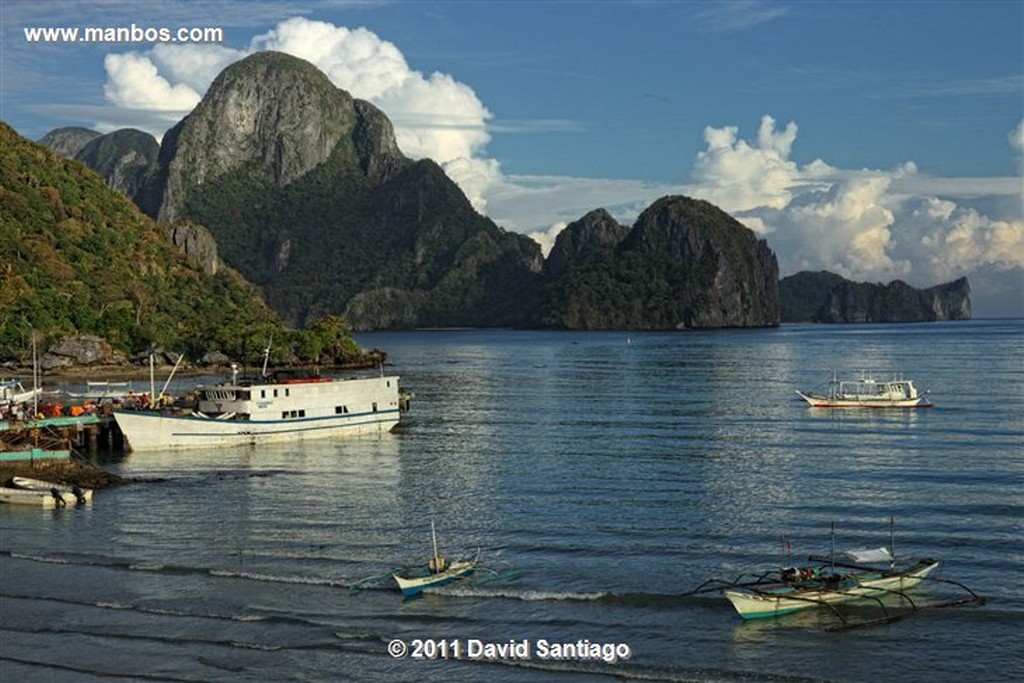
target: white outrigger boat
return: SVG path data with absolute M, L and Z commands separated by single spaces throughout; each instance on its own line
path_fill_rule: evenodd
M 906 380 L 901 377 L 888 380 L 876 380 L 868 374 L 856 380 L 839 380 L 834 373 L 832 378 L 828 383 L 828 391 L 824 393 L 804 392 L 797 390 L 797 394 L 812 407 L 819 408 L 925 408 L 933 405 L 926 397 L 927 392 L 919 393 L 911 380 Z
M 263 444 L 306 439 L 321 439 L 351 435 L 384 433 L 397 426 L 405 399 L 399 395 L 398 376 L 338 379 L 293 371 L 282 371 L 255 379 L 238 379 L 237 368 L 229 382 L 196 388 L 198 399 L 193 411 L 153 410 L 114 410 L 113 415 L 130 451 L 140 451 Z
M 744 574 L 731 581 L 710 579 L 685 595 L 720 591 L 744 620 L 773 618 L 816 608 L 827 608 L 840 622 L 827 630 L 836 630 L 891 622 L 920 610 L 975 603 L 984 605 L 985 599 L 958 582 L 932 576 L 942 563 L 935 559 L 899 559 L 893 553 L 891 547 L 845 552 L 837 558 L 834 549 L 829 557 L 811 556 L 807 559 L 815 564 L 768 571 L 756 576 Z M 916 600 L 907 592 L 926 581 L 955 587 L 965 593 L 928 602 Z M 851 612 L 844 614 L 837 606 L 853 603 L 868 607 L 870 618 L 849 619 Z
M 479 554 L 472 560 L 459 560 L 452 562 L 438 552 L 436 533 L 433 521 L 431 524 L 432 537 L 434 553 L 425 567 L 394 572 L 393 576 L 399 588 L 406 597 L 418 595 L 425 589 L 440 587 L 461 579 L 472 574 L 476 569 L 479 562 Z
M 816 567 L 790 568 L 781 572 L 780 581 L 726 589 L 722 592 L 743 619 L 776 617 L 811 608 L 849 602 L 860 599 L 874 599 L 887 595 L 899 594 L 919 584 L 941 564 L 938 560 L 923 559 L 901 566 L 895 564 L 882 568 L 842 563 L 838 565 L 828 564 Z M 846 573 L 834 571 L 835 567 L 854 570 Z

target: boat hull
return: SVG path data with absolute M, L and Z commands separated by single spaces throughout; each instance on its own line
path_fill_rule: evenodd
M 70 507 L 77 505 L 79 501 L 73 493 L 67 492 L 57 492 L 55 496 L 53 492 L 29 489 L 19 489 L 0 487 L 0 504 L 9 504 L 24 505 L 47 508 Z
M 929 560 L 919 563 L 903 571 L 895 572 L 882 570 L 858 574 L 834 588 L 804 587 L 798 584 L 792 586 L 783 584 L 757 589 L 740 588 L 723 590 L 723 594 L 745 620 L 776 617 L 812 608 L 833 604 L 839 604 L 866 598 L 874 598 L 915 587 L 940 565 L 939 561 Z
M 138 451 L 255 445 L 310 439 L 322 439 L 377 434 L 389 431 L 399 423 L 399 409 L 298 419 L 264 420 L 224 419 L 194 415 L 175 415 L 151 411 L 114 411 L 113 415 L 131 451 Z
M 443 572 L 439 573 L 426 574 L 422 576 L 404 576 L 397 573 L 393 575 L 403 595 L 408 596 L 416 595 L 429 588 L 436 588 L 446 585 L 470 575 L 475 571 L 476 563 L 468 561 L 458 561 L 453 563 L 450 568 Z
M 812 407 L 819 408 L 923 408 L 932 407 L 932 403 L 923 397 L 896 400 L 880 399 L 847 399 L 814 394 L 806 394 L 797 390 L 798 395 Z
M 12 479 L 14 486 L 18 488 L 32 491 L 50 493 L 55 490 L 63 497 L 69 496 L 77 502 L 83 502 L 87 503 L 92 501 L 93 490 L 77 487 L 77 494 L 74 487 L 62 484 L 49 482 L 32 478 L 15 476 Z

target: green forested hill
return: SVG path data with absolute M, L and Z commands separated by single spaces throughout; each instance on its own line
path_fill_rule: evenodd
M 109 189 L 98 174 L 20 137 L 8 126 L 0 122 L 0 360 L 23 358 L 30 347 L 30 330 L 35 329 L 45 342 L 74 332 L 104 337 L 115 349 L 131 354 L 153 343 L 195 358 L 214 349 L 238 358 L 243 340 L 251 338 L 253 346 L 263 346 L 271 335 L 301 355 L 314 356 L 326 346 L 339 343 L 339 326 L 328 321 L 319 324 L 320 338 L 285 331 L 278 317 L 265 303 L 259 291 L 231 269 L 222 268 L 214 275 L 204 274 L 171 244 L 161 229 L 122 194 Z

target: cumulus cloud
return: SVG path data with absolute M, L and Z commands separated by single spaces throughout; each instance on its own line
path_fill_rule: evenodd
M 159 110 L 170 112 L 188 112 L 200 102 L 200 94 L 184 83 L 171 84 L 164 76 L 160 75 L 156 66 L 148 57 L 135 53 L 109 54 L 104 58 L 104 65 L 109 77 L 105 89 L 105 97 L 117 106 L 130 109 Z
M 1024 153 L 1024 119 L 1010 132 L 1009 136 L 1011 147 L 1019 153 Z
M 697 154 L 687 192 L 705 198 L 732 213 L 753 230 L 766 234 L 779 259 L 783 275 L 801 270 L 827 269 L 852 279 L 876 281 L 904 278 L 931 285 L 985 266 L 1007 269 L 1024 266 L 1024 219 L 1021 215 L 1021 187 L 1019 179 L 1007 183 L 983 182 L 967 183 L 976 189 L 1005 194 L 1019 207 L 1015 215 L 992 217 L 971 206 L 958 204 L 951 183 L 921 177 L 914 162 L 907 162 L 892 170 L 842 170 L 818 160 L 800 167 L 789 159 L 798 128 L 792 122 L 780 133 L 771 117 L 764 116 L 754 143 L 740 139 L 737 127 L 707 128 L 704 134 L 706 149 Z M 1020 146 L 1022 133 L 1020 125 L 1009 135 L 1012 146 Z
M 783 131 L 776 132 L 774 118 L 763 116 L 755 145 L 738 138 L 738 128 L 733 126 L 718 128 L 707 127 L 704 131 L 704 138 L 707 148 L 698 154 L 691 173 L 692 182 L 700 188 L 702 197 L 728 211 L 742 211 L 765 206 L 781 209 L 792 200 L 791 190 L 799 176 L 797 165 L 788 159 L 797 131 L 796 123 L 790 122 Z

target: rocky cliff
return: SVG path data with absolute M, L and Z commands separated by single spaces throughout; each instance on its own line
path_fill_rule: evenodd
M 62 127 L 51 131 L 38 140 L 38 143 L 69 159 L 73 159 L 85 145 L 96 138 L 101 137 L 102 133 L 97 131 L 80 127 Z
M 924 289 L 915 288 L 900 280 L 884 284 L 852 282 L 832 273 L 808 273 L 804 272 L 782 279 L 780 286 L 784 302 L 782 318 L 788 322 L 808 321 L 830 323 L 898 322 L 922 322 L 942 320 L 969 320 L 971 316 L 971 295 L 969 281 L 964 277 L 952 282 Z
M 549 276 L 556 276 L 572 263 L 576 262 L 588 252 L 601 247 L 616 247 L 629 232 L 629 228 L 621 225 L 604 209 L 597 209 L 590 212 L 580 219 L 570 224 L 558 234 L 554 245 L 544 263 L 544 273 Z
M 90 167 L 104 177 L 109 187 L 122 192 L 134 200 L 145 185 L 156 161 L 160 146 L 152 135 L 136 129 L 122 129 L 92 139 L 80 149 L 74 158 Z
M 148 212 L 161 220 L 173 220 L 186 214 L 190 196 L 210 181 L 238 171 L 276 188 L 283 188 L 328 160 L 332 154 L 339 153 L 360 164 L 366 175 L 380 177 L 380 170 L 400 166 L 404 160 L 396 145 L 391 124 L 381 112 L 364 101 L 358 104 L 349 94 L 333 86 L 322 72 L 306 61 L 282 53 L 262 52 L 230 65 L 217 77 L 196 109 L 166 134 L 160 151 L 158 180 Z
M 506 232 L 475 212 L 466 198 L 435 162 L 407 160 L 396 145 L 393 127 L 383 112 L 333 86 L 312 64 L 288 55 L 264 51 L 231 65 L 215 80 L 196 109 L 165 135 L 152 183 L 141 204 L 160 220 L 185 219 L 207 226 L 219 246 L 221 258 L 263 289 L 270 303 L 290 322 L 301 326 L 322 315 L 345 315 L 356 328 L 453 325 L 505 325 L 522 323 L 542 260 L 538 245 L 523 236 Z
M 120 191 L 138 204 L 153 172 L 160 146 L 152 135 L 136 129 L 121 129 L 105 135 L 93 130 L 75 127 L 67 127 L 52 130 L 37 142 L 42 145 L 48 147 L 62 156 L 79 161 L 100 174 L 111 188 Z
M 576 252 L 572 261 L 546 284 L 541 310 L 541 325 L 589 329 L 675 329 L 767 326 L 779 325 L 777 260 L 764 240 L 757 239 L 754 233 L 716 207 L 704 201 L 678 196 L 661 198 L 641 214 L 631 230 L 615 246 L 608 246 L 607 237 L 615 234 L 615 229 L 600 231 L 605 237 Z M 599 215 L 596 224 L 606 225 L 608 221 Z

